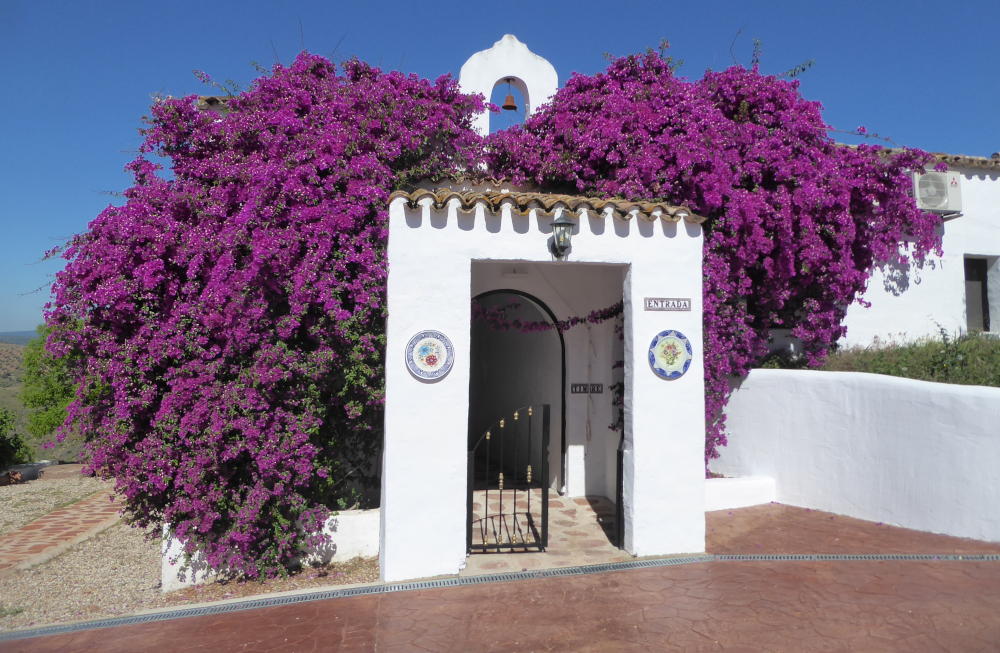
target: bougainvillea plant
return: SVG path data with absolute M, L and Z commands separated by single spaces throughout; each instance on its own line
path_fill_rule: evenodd
M 598 324 L 622 315 L 623 309 L 623 302 L 618 302 L 605 308 L 593 310 L 585 316 L 574 316 L 553 322 L 548 320 L 530 321 L 524 321 L 508 318 L 508 312 L 517 310 L 522 304 L 516 301 L 501 306 L 493 307 L 486 307 L 475 297 L 472 301 L 471 319 L 486 324 L 492 329 L 500 331 L 515 330 L 524 333 L 528 333 L 552 330 L 565 332 L 581 324 Z
M 802 341 L 807 359 L 816 364 L 845 332 L 842 322 L 848 306 L 859 297 L 876 265 L 921 265 L 929 253 L 940 252 L 939 217 L 918 210 L 910 194 L 912 170 L 922 170 L 931 156 L 915 149 L 891 153 L 877 146 L 844 147 L 831 140 L 818 103 L 802 99 L 796 83 L 737 66 L 690 81 L 674 76 L 670 60 L 654 52 L 617 59 L 603 74 L 575 76 L 522 125 L 491 136 L 488 158 L 495 175 L 569 192 L 661 201 L 687 206 L 706 218 L 704 248 L 704 357 L 706 392 L 706 461 L 718 456 L 718 447 L 726 444 L 723 409 L 733 377 L 741 377 L 765 354 L 771 329 L 787 328 Z
M 289 67 L 279 67 L 229 103 L 226 115 L 197 109 L 195 96 L 155 103 L 141 155 L 129 166 L 136 178 L 123 206 L 106 208 L 63 253 L 69 262 L 57 278 L 47 322 L 57 330 L 49 348 L 82 353 L 81 385 L 67 422 L 87 437 L 91 469 L 115 478 L 129 517 L 142 527 L 168 524 L 191 552 L 200 551 L 211 567 L 250 577 L 281 572 L 327 516 L 369 470 L 381 439 L 386 263 L 387 197 L 409 181 L 478 165 L 480 143 L 470 119 L 484 107 L 482 99 L 460 94 L 456 82 L 446 77 L 432 82 L 351 62 L 340 71 L 321 57 L 302 55 Z M 147 152 L 170 158 L 172 179 L 158 174 Z
M 738 67 L 691 82 L 674 77 L 668 62 L 656 55 L 625 57 L 596 76 L 576 76 L 522 126 L 494 135 L 485 143 L 471 130 L 471 118 L 485 107 L 482 98 L 462 95 L 451 78 L 427 81 L 350 62 L 339 71 L 324 59 L 303 53 L 290 67 L 277 66 L 218 113 L 197 109 L 195 97 L 156 102 L 125 204 L 107 208 L 66 249 L 47 316 L 52 354 L 73 353 L 79 387 L 63 430 L 85 437 L 93 471 L 115 479 L 130 520 L 155 532 L 162 522 L 214 569 L 250 577 L 281 573 L 314 537 L 329 510 L 350 501 L 380 445 L 385 307 L 387 199 L 391 191 L 419 179 L 480 170 L 549 188 L 684 203 L 705 217 L 705 358 L 708 420 L 707 457 L 725 442 L 721 415 L 730 377 L 744 373 L 763 351 L 770 328 L 789 326 L 816 358 L 842 334 L 841 319 L 877 262 L 919 261 L 939 243 L 936 218 L 917 211 L 908 195 L 908 169 L 920 169 L 929 158 L 916 150 L 889 155 L 875 147 L 842 148 L 829 139 L 817 105 L 802 100 L 794 84 Z M 170 160 L 172 174 L 162 175 L 150 152 Z

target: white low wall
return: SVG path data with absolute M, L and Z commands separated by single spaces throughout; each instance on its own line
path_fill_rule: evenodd
M 342 511 L 328 519 L 322 532 L 327 536 L 327 543 L 311 550 L 302 561 L 305 565 L 313 565 L 347 561 L 356 557 L 373 557 L 379 554 L 380 519 L 379 509 Z M 182 543 L 170 536 L 165 529 L 161 549 L 161 586 L 163 593 L 210 581 L 213 575 L 199 556 L 195 557 L 185 570 L 181 571 L 183 550 Z
M 721 458 L 710 465 L 713 471 L 730 476 L 761 475 L 775 478 L 776 501 L 921 530 L 1000 542 L 1000 398 L 999 388 L 942 384 L 861 373 L 753 369 L 731 398 L 727 409 L 730 444 L 721 450 Z
M 705 512 L 720 510 L 739 508 L 768 503 L 776 501 L 776 484 L 774 478 L 765 476 L 751 476 L 734 478 L 710 478 L 705 480 Z

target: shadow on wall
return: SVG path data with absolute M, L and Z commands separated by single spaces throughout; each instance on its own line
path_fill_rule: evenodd
M 922 269 L 935 270 L 943 265 L 943 260 L 932 258 L 928 258 L 921 267 L 909 261 L 903 262 L 890 262 L 882 264 L 881 271 L 883 279 L 883 288 L 885 292 L 898 297 L 907 291 L 912 283 L 919 284 L 921 280 L 920 274 Z M 944 222 L 936 226 L 935 231 L 938 237 L 944 239 Z
M 330 517 L 325 524 L 323 531 L 324 538 L 321 544 L 310 549 L 299 561 L 303 566 L 314 566 L 337 562 L 344 562 L 357 557 L 373 557 L 379 554 L 380 526 L 380 509 L 341 511 Z M 191 586 L 211 582 L 218 575 L 209 568 L 201 555 L 195 554 L 189 562 L 185 563 L 183 555 L 183 543 L 170 535 L 169 531 L 164 526 L 161 548 L 161 588 L 163 592 L 170 592 Z

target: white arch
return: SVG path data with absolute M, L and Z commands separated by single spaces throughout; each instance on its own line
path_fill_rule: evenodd
M 459 83 L 463 93 L 480 93 L 488 102 L 495 87 L 509 79 L 512 86 L 518 89 L 524 98 L 526 119 L 539 106 L 549 100 L 555 93 L 558 87 L 558 77 L 555 69 L 550 62 L 531 51 L 512 34 L 506 34 L 489 49 L 477 52 L 466 61 L 460 70 Z M 485 111 L 475 119 L 474 128 L 483 135 L 489 134 L 490 113 Z

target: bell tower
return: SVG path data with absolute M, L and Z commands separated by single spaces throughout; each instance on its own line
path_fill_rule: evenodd
M 531 51 L 512 34 L 506 34 L 489 49 L 480 51 L 471 56 L 461 68 L 459 79 L 460 87 L 464 93 L 479 93 L 489 101 L 493 91 L 498 85 L 507 84 L 517 89 L 524 99 L 524 117 L 529 117 L 537 107 L 550 99 L 558 89 L 558 77 L 555 69 L 550 62 Z M 490 113 L 485 111 L 475 119 L 474 128 L 484 136 L 489 134 Z

